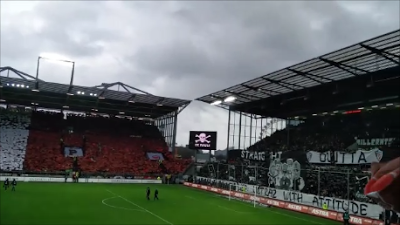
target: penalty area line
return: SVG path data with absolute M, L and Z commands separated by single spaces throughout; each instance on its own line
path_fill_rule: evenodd
M 125 208 L 126 207 L 115 206 L 107 203 L 108 200 L 119 198 L 118 196 L 114 196 L 114 197 L 107 198 L 102 200 L 102 204 L 109 207 L 116 209 L 125 210 L 134 211 L 143 212 L 141 213 L 145 213 L 147 212 L 141 209 Z
M 150 211 L 125 198 L 107 189 L 106 190 L 106 191 L 116 196 L 137 207 L 150 214 L 164 222 L 170 225 L 174 225 L 174 224 L 165 219 Z

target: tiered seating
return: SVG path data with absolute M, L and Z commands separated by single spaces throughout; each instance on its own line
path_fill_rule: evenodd
M 63 171 L 71 167 L 71 161 L 67 159 L 63 156 L 60 141 L 62 128 L 64 125 L 63 115 L 59 113 L 49 112 L 41 111 L 43 112 L 32 112 L 31 128 L 28 142 L 26 158 L 24 165 L 25 170 L 34 171 Z
M 134 121 L 117 118 L 109 118 L 94 116 L 82 116 L 70 114 L 64 120 L 64 115 L 55 113 L 35 112 L 32 117 L 32 129 L 29 141 L 27 159 L 25 163 L 26 169 L 30 170 L 39 171 L 47 170 L 54 171 L 62 171 L 66 169 L 71 168 L 72 160 L 63 156 L 62 146 L 73 146 L 82 148 L 86 154 L 78 159 L 80 169 L 86 172 L 103 172 L 133 174 L 146 174 L 166 172 L 171 173 L 177 173 L 183 171 L 190 162 L 174 159 L 160 133 L 156 127 L 144 124 L 142 121 Z M 147 158 L 146 152 L 161 152 L 166 159 L 163 163 L 165 170 L 160 166 L 158 161 L 152 161 Z
M 362 190 L 368 180 L 369 175 L 362 171 L 365 167 L 358 165 L 346 165 L 346 167 L 338 165 L 333 166 L 313 165 L 311 166 L 306 163 L 306 151 L 335 151 L 348 152 L 357 150 L 358 147 L 368 151 L 368 147 L 375 148 L 379 148 L 384 151 L 383 156 L 384 160 L 389 160 L 400 156 L 398 142 L 386 143 L 389 145 L 361 146 L 354 146 L 356 139 L 389 139 L 399 137 L 400 131 L 400 119 L 398 115 L 400 109 L 394 108 L 383 110 L 374 110 L 353 114 L 322 117 L 316 116 L 312 117 L 296 126 L 292 126 L 283 130 L 279 131 L 250 147 L 249 150 L 260 151 L 283 151 L 294 151 L 290 153 L 299 153 L 304 156 L 304 160 L 298 159 L 301 163 L 301 167 L 302 171 L 301 176 L 304 181 L 304 187 L 300 189 L 298 185 L 291 186 L 298 188 L 294 190 L 314 194 L 319 194 L 331 197 L 357 199 L 357 200 L 370 201 L 363 194 Z M 259 168 L 256 174 L 253 167 L 248 167 L 241 159 L 237 160 L 237 153 L 236 156 L 228 159 L 235 162 L 236 165 L 214 165 L 219 171 L 218 178 L 227 180 L 228 179 L 246 183 L 255 183 L 248 177 L 257 175 L 257 183 L 264 185 L 270 185 L 268 171 L 270 163 L 268 161 L 265 166 L 258 163 Z M 201 175 L 207 177 L 211 176 L 208 165 L 201 169 Z M 235 156 L 234 152 L 227 155 Z M 348 185 L 351 189 L 348 195 Z
M 0 109 L 0 169 L 8 171 L 18 170 L 22 170 L 26 152 L 26 148 L 29 132 L 28 128 L 30 124 L 30 117 L 29 113 L 25 112 L 18 113 L 17 111 L 9 111 L 11 110 Z

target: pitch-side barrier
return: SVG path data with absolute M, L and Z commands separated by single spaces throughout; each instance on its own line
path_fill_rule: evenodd
M 185 186 L 198 189 L 215 193 L 247 201 L 251 201 L 260 204 L 266 205 L 298 212 L 315 216 L 337 221 L 343 222 L 342 213 L 337 212 L 329 210 L 324 210 L 322 209 L 294 203 L 265 198 L 243 193 L 216 188 L 204 185 L 195 184 L 187 182 L 183 182 Z M 384 225 L 384 222 L 379 220 L 363 217 L 351 215 L 349 220 L 350 224 L 365 225 Z M 395 225 L 400 225 L 398 224 L 392 224 Z
M 80 178 L 78 183 L 116 183 L 137 184 L 161 184 L 162 182 L 161 180 L 151 179 L 115 179 L 93 178 Z M 31 177 L 25 176 L 27 177 L 21 176 L 0 176 L 0 181 L 4 181 L 7 177 L 11 182 L 14 178 L 18 182 L 49 182 L 53 183 L 65 182 L 65 178 L 57 177 Z M 72 178 L 68 178 L 66 182 L 72 182 Z

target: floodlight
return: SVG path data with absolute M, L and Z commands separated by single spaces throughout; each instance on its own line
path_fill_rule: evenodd
M 65 56 L 59 54 L 53 53 L 43 53 L 39 55 L 39 57 L 50 61 L 67 62 L 71 62 L 73 61 L 69 59 Z
M 218 105 L 222 103 L 222 101 L 220 100 L 218 100 L 213 102 L 212 101 L 211 105 Z
M 236 100 L 236 97 L 232 96 L 228 96 L 230 97 L 226 97 L 224 100 L 224 102 L 232 102 Z

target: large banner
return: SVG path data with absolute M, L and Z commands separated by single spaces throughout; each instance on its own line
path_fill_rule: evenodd
M 196 178 L 209 180 L 214 181 L 232 185 L 232 191 L 242 191 L 241 187 L 245 187 L 246 193 L 251 194 L 257 193 L 257 196 L 284 201 L 311 206 L 315 207 L 322 208 L 323 202 L 327 204 L 329 209 L 334 211 L 343 212 L 349 210 L 350 215 L 355 215 L 373 218 L 378 219 L 379 215 L 383 210 L 381 206 L 374 204 L 367 203 L 355 201 L 351 201 L 347 200 L 329 197 L 320 196 L 293 191 L 279 189 L 259 186 L 246 184 L 239 184 L 235 182 L 223 180 L 217 180 L 208 178 L 200 177 Z
M 359 150 L 353 153 L 339 152 L 324 152 L 308 151 L 307 156 L 308 162 L 314 164 L 369 164 L 373 162 L 380 162 L 383 157 L 383 151 L 377 148 L 369 151 Z
M 217 146 L 217 132 L 205 131 L 190 131 L 189 140 L 189 149 L 209 150 L 216 150 Z
M 149 160 L 156 160 L 156 161 L 160 160 L 164 160 L 164 158 L 162 154 L 157 152 L 147 152 L 146 154 Z
M 252 151 L 245 150 L 241 150 L 241 158 L 246 160 L 257 161 L 263 162 L 266 161 L 267 157 L 266 157 L 268 153 L 264 152 Z
M 81 157 L 83 156 L 83 152 L 82 148 L 78 147 L 64 147 L 64 153 L 65 157 Z
M 284 152 L 280 152 L 270 153 L 270 161 L 268 167 L 268 185 L 274 187 L 278 189 L 290 190 L 294 190 L 301 191 L 306 186 L 305 179 L 306 174 L 302 169 L 308 164 L 305 153 L 301 151 L 288 151 Z

